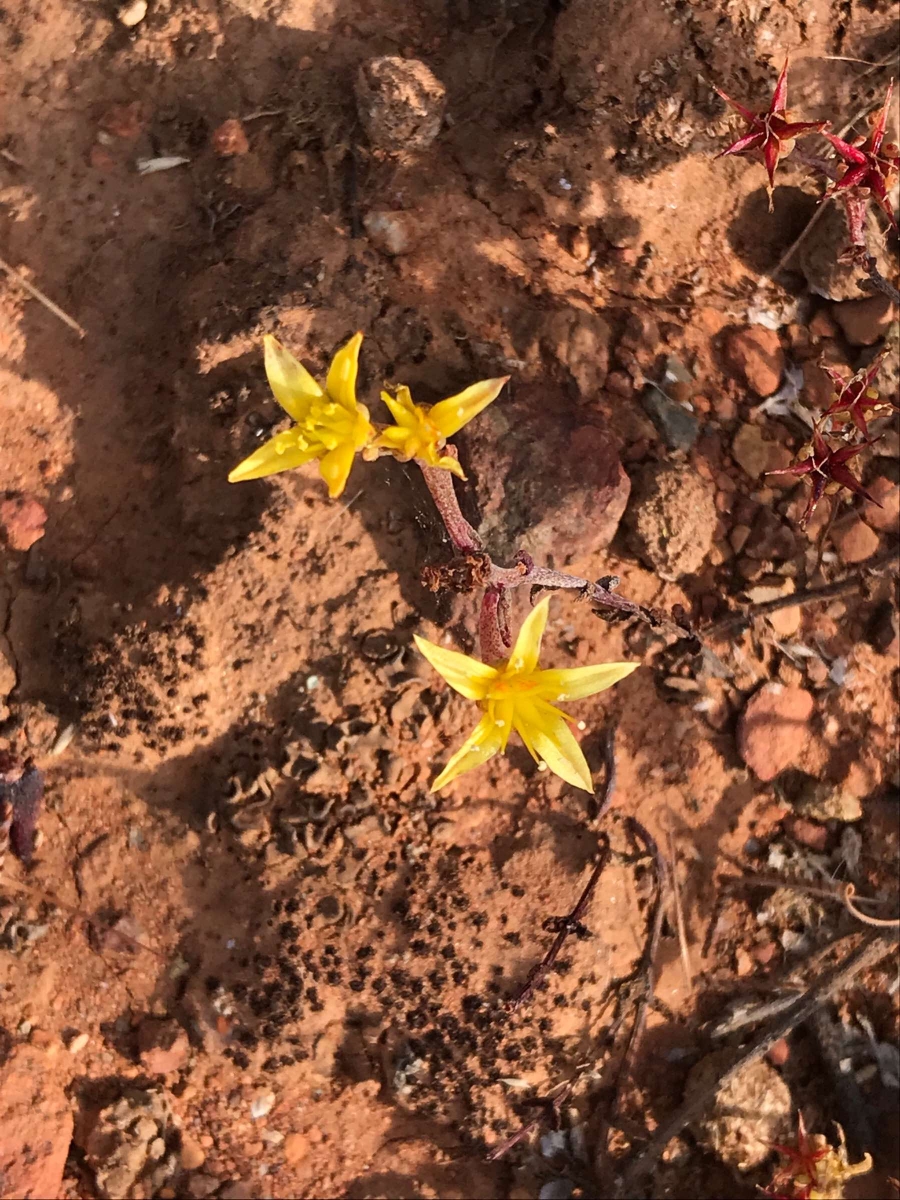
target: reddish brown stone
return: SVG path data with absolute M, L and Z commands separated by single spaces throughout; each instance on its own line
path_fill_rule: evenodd
M 94 143 L 91 147 L 88 153 L 88 164 L 97 171 L 109 172 L 115 168 L 116 162 L 114 158 L 106 148 L 98 143 Z
M 784 354 L 777 331 L 754 325 L 742 328 L 734 327 L 726 331 L 723 347 L 723 359 L 729 371 L 759 397 L 766 397 L 773 394 L 779 387 L 784 369 Z
M 25 494 L 6 499 L 0 502 L 0 524 L 10 548 L 20 551 L 27 551 L 32 545 L 43 537 L 47 514 L 40 502 L 32 496 Z
M 773 1066 L 779 1067 L 784 1065 L 788 1060 L 790 1056 L 790 1049 L 789 1044 L 785 1038 L 779 1038 L 770 1048 L 767 1054 L 768 1059 Z
M 833 313 L 847 340 L 852 346 L 867 346 L 872 345 L 886 334 L 894 318 L 893 305 L 888 297 L 880 295 L 857 299 L 850 299 L 834 305 Z
M 868 490 L 878 503 L 865 502 L 861 510 L 862 519 L 872 528 L 881 532 L 900 533 L 900 486 L 884 476 L 876 476 L 868 486 Z
M 697 470 L 667 463 L 646 466 L 636 476 L 635 491 L 626 516 L 631 542 L 641 558 L 664 578 L 674 579 L 700 570 L 712 546 L 717 517 L 711 485 L 704 481 Z
M 190 1054 L 190 1045 L 186 1032 L 176 1021 L 169 1019 L 146 1018 L 141 1024 L 138 1031 L 138 1046 L 141 1063 L 148 1073 L 154 1075 L 164 1075 L 179 1070 L 186 1065 Z
M 809 323 L 809 329 L 811 334 L 818 338 L 834 338 L 838 333 L 838 328 L 827 309 L 823 307 L 818 310 Z
M 823 410 L 831 404 L 835 397 L 836 392 L 834 383 L 823 367 L 816 362 L 808 361 L 803 364 L 803 384 L 801 394 L 801 400 L 808 407 L 819 410 Z
M 808 740 L 808 722 L 814 710 L 814 700 L 810 693 L 801 688 L 785 687 L 779 684 L 769 684 L 757 691 L 748 702 L 740 719 L 737 736 L 739 752 L 744 761 L 763 782 L 771 781 L 785 768 L 797 766 Z
M 244 155 L 249 152 L 249 142 L 243 127 L 239 120 L 233 118 L 223 122 L 213 133 L 211 139 L 212 148 L 220 157 L 228 157 Z
M 545 319 L 541 341 L 546 351 L 562 364 L 574 380 L 583 399 L 595 400 L 606 382 L 609 358 L 610 328 L 606 321 L 598 314 L 572 307 L 548 315 Z
M 751 953 L 756 962 L 762 965 L 767 965 L 776 957 L 778 950 L 777 942 L 772 941 L 766 941 L 753 947 Z
M 64 1091 L 48 1076 L 46 1055 L 32 1049 L 21 1049 L 0 1073 L 0 1195 L 18 1200 L 53 1200 L 60 1195 L 64 1168 L 73 1132 L 73 1118 Z
M 853 512 L 835 523 L 831 530 L 831 540 L 834 547 L 843 563 L 850 565 L 865 561 L 876 553 L 880 544 L 878 533 L 865 523 L 857 513 Z
M 100 128 L 112 136 L 126 140 L 134 141 L 143 131 L 146 124 L 146 118 L 143 106 L 140 100 L 125 104 L 114 104 L 104 113 L 99 122 Z
M 786 829 L 792 840 L 816 853 L 824 853 L 827 848 L 829 836 L 828 830 L 825 826 L 804 818 L 791 816 L 786 820 Z
M 598 424 L 581 425 L 568 433 L 559 421 L 542 416 L 515 423 L 499 434 L 488 419 L 474 424 L 464 465 L 473 475 L 482 517 L 480 531 L 495 558 L 508 557 L 521 546 L 543 565 L 551 554 L 557 567 L 605 549 L 615 535 L 632 487 L 619 459 L 616 444 L 609 432 Z

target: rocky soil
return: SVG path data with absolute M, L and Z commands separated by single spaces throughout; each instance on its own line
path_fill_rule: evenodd
M 868 1195 L 882 1196 L 898 1170 L 897 957 L 870 966 L 731 1084 L 713 1085 L 755 1031 L 753 1007 L 806 989 L 872 931 L 841 899 L 851 883 L 863 914 L 893 920 L 900 872 L 898 553 L 900 435 L 895 415 L 871 421 L 877 441 L 855 462 L 874 501 L 828 494 L 804 531 L 805 481 L 766 473 L 796 462 L 831 394 L 826 365 L 851 374 L 886 349 L 880 393 L 897 396 L 898 312 L 840 258 L 847 227 L 795 155 L 782 162 L 770 217 L 761 166 L 714 157 L 735 125 L 712 86 L 761 107 L 789 50 L 792 108 L 862 135 L 896 68 L 893 6 L 730 2 L 290 0 L 133 0 L 123 6 L 27 0 L 0 9 L 0 797 L 0 1099 L 0 1196 L 9 1197 L 552 1197 L 609 1194 L 667 1119 L 700 1087 L 710 1103 L 669 1142 L 631 1195 L 750 1198 L 773 1180 L 772 1143 L 843 1124 L 852 1161 L 873 1153 Z M 589 579 L 617 575 L 619 592 L 672 621 L 605 620 L 574 594 L 554 597 L 544 648 L 551 666 L 637 658 L 643 666 L 612 690 L 572 707 L 599 790 L 594 799 L 537 770 L 521 746 L 434 796 L 428 784 L 472 725 L 472 711 L 415 652 L 414 633 L 473 652 L 478 599 L 424 588 L 421 568 L 448 560 L 450 545 L 414 465 L 357 462 L 342 500 L 331 503 L 314 467 L 232 487 L 225 478 L 282 420 L 262 372 L 261 336 L 274 332 L 318 375 L 352 332 L 364 331 L 359 393 L 375 408 L 381 383 L 406 383 L 427 404 L 482 378 L 511 375 L 502 397 L 459 436 L 462 508 L 499 561 L 518 552 Z M 605 836 L 611 855 L 584 914 L 533 996 L 510 1006 L 586 885 Z M 632 1052 L 628 1032 L 647 995 L 645 952 L 653 926 L 655 998 Z M 875 222 L 869 235 L 883 275 L 896 281 L 897 240 Z M 597 820 L 615 742 L 611 811 Z M 658 860 L 671 883 L 657 917 Z M 513 594 L 516 625 L 528 609 L 524 588 Z

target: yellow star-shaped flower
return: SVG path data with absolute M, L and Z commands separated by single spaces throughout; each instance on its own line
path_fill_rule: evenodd
M 564 669 L 538 669 L 542 637 L 546 626 L 550 596 L 546 597 L 535 606 L 521 627 L 509 659 L 492 666 L 416 636 L 416 646 L 456 692 L 478 703 L 484 714 L 479 724 L 431 785 L 435 792 L 467 771 L 479 766 L 504 749 L 514 728 L 533 757 L 569 783 L 593 793 L 590 769 L 578 744 L 565 722 L 573 719 L 555 708 L 552 702 L 572 701 L 599 693 L 630 674 L 639 663 L 613 663 Z
M 388 450 L 403 461 L 417 459 L 429 466 L 449 470 L 462 479 L 466 478 L 457 460 L 441 453 L 448 438 L 454 435 L 493 401 L 508 380 L 509 376 L 475 383 L 460 393 L 430 407 L 415 405 L 409 388 L 404 385 L 398 386 L 396 398 L 385 392 L 381 393 L 382 398 L 397 424 L 384 428 L 374 445 Z
M 332 498 L 340 496 L 345 487 L 356 453 L 370 443 L 375 433 L 366 407 L 357 402 L 355 393 L 359 353 L 363 335 L 358 333 L 335 354 L 329 369 L 324 389 L 276 338 L 267 335 L 264 340 L 266 373 L 275 398 L 296 423 L 291 429 L 275 435 L 229 473 L 229 482 L 252 480 L 300 466 L 314 459 L 319 459 L 319 469 Z

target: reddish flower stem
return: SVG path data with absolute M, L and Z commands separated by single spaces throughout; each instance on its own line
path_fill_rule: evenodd
M 595 582 L 579 577 L 535 565 L 529 555 L 521 551 L 514 567 L 500 567 L 485 554 L 480 536 L 462 514 L 456 494 L 452 475 L 444 469 L 430 467 L 418 462 L 425 480 L 455 550 L 461 555 L 478 554 L 491 565 L 487 590 L 497 592 L 497 599 L 485 603 L 489 606 L 482 610 L 481 644 L 496 649 L 494 630 L 486 625 L 493 621 L 503 648 L 498 657 L 506 657 L 505 648 L 510 643 L 503 635 L 506 623 L 504 616 L 505 598 L 499 599 L 504 592 L 524 584 L 534 587 L 571 589 L 580 591 L 593 605 L 634 616 L 653 625 L 663 624 L 658 617 L 646 608 L 614 593 L 619 581 L 616 576 L 607 576 Z M 455 447 L 448 444 L 444 453 L 456 455 Z
M 508 657 L 507 649 L 501 628 L 501 614 L 500 609 L 503 593 L 501 589 L 489 586 L 483 593 L 479 624 L 479 633 L 482 661 L 489 664 L 500 662 Z
M 456 550 L 462 553 L 476 552 L 482 550 L 482 543 L 478 534 L 462 514 L 455 492 L 452 475 L 446 469 L 430 467 L 419 463 L 426 484 L 430 492 L 450 538 Z M 456 456 L 455 448 L 448 444 L 443 452 L 448 455 Z

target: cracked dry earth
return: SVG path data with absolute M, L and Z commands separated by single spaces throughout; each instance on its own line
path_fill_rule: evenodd
M 280 0 L 107 4 L 25 0 L 0 7 L 0 254 L 84 329 L 83 339 L 4 273 L 0 293 L 0 753 L 33 759 L 47 785 L 31 865 L 7 852 L 0 874 L 0 1195 L 12 1197 L 551 1197 L 610 1194 L 622 1168 L 722 1052 L 711 1032 L 727 1012 L 814 982 L 818 951 L 861 928 L 823 889 L 850 881 L 889 918 L 898 883 L 897 634 L 898 428 L 887 419 L 861 470 L 883 507 L 829 498 L 803 533 L 804 486 L 760 476 L 793 460 L 827 396 L 821 362 L 852 372 L 886 347 L 882 393 L 897 385 L 897 315 L 834 262 L 845 234 L 830 208 L 774 283 L 759 287 L 816 210 L 815 187 L 788 158 L 768 218 L 761 168 L 712 158 L 732 124 L 710 85 L 762 104 L 788 49 L 795 109 L 863 123 L 895 72 L 896 10 L 890 5 L 594 0 Z M 590 799 L 536 769 L 521 746 L 434 797 L 427 786 L 474 718 L 414 651 L 414 632 L 472 652 L 477 598 L 424 591 L 420 570 L 450 556 L 446 539 L 414 467 L 357 463 L 342 501 L 332 503 L 313 468 L 230 488 L 225 477 L 281 420 L 262 373 L 261 335 L 273 331 L 317 373 L 354 330 L 365 332 L 359 393 L 375 409 L 380 383 L 407 383 L 427 403 L 487 376 L 512 375 L 504 395 L 460 436 L 463 508 L 499 561 L 524 548 L 540 562 L 590 578 L 618 574 L 621 594 L 668 612 L 680 604 L 705 639 L 700 655 L 634 622 L 605 623 L 573 595 L 554 598 L 545 646 L 552 666 L 637 658 L 643 667 L 608 693 L 573 707 L 599 786 L 607 728 L 617 721 L 615 803 L 602 823 L 613 852 L 583 923 L 528 1004 L 506 1007 L 553 939 L 543 922 L 571 910 L 591 871 L 598 832 Z M 868 1148 L 876 1162 L 857 1195 L 883 1196 L 896 1166 L 896 963 L 886 960 L 825 1008 L 823 1028 L 801 1027 L 755 1070 L 744 1097 L 759 1119 L 715 1115 L 674 1138 L 642 1186 L 652 1196 L 749 1197 L 772 1180 L 771 1142 L 788 1140 L 798 1108 L 815 1131 L 846 1125 L 855 1161 Z M 629 1022 L 628 986 L 653 913 L 654 864 L 634 847 L 628 817 L 652 833 L 679 884 L 688 974 L 672 908 L 663 922 L 656 960 L 658 1002 L 617 1093 Z M 714 632 L 732 609 L 832 582 L 855 570 L 861 581 L 844 595 Z M 537 1128 L 494 1162 L 488 1153 L 537 1116 Z M 385 84 L 371 60 L 386 55 L 408 64 Z M 545 1098 L 572 1080 L 555 1126 Z M 168 156 L 187 161 L 143 175 L 136 164 Z M 722 887 L 720 876 L 752 875 L 757 886 Z M 849 1061 L 854 1089 L 829 1064 Z

